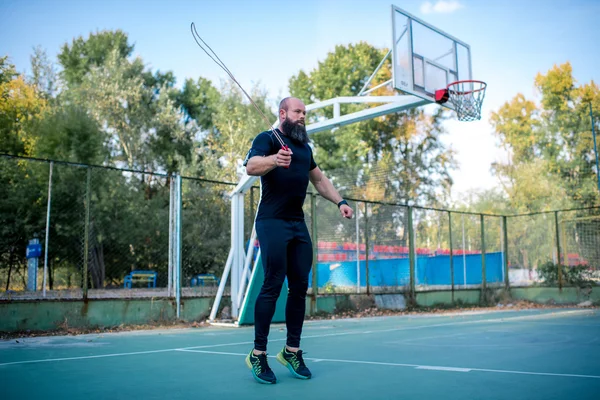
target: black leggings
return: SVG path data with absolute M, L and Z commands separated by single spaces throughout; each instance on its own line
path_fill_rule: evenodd
M 305 221 L 270 219 L 256 221 L 256 231 L 260 246 L 262 263 L 264 270 L 264 282 L 255 304 L 255 337 L 254 348 L 259 351 L 266 351 L 270 326 L 276 307 L 276 303 L 281 291 L 286 275 L 288 279 L 288 294 L 285 312 L 287 331 L 287 339 L 286 344 L 290 347 L 299 347 L 301 334 L 305 315 L 306 301 L 306 294 L 308 287 L 308 279 L 312 264 L 313 256 L 312 242 Z

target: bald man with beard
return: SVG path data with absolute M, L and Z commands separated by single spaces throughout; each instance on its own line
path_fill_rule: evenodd
M 353 211 L 321 171 L 314 160 L 305 126 L 306 111 L 304 103 L 297 98 L 289 97 L 281 101 L 279 107 L 279 128 L 277 132 L 289 149 L 284 150 L 271 129 L 256 136 L 244 162 L 248 175 L 261 177 L 261 198 L 255 221 L 255 226 L 260 246 L 262 263 L 264 271 L 264 282 L 255 303 L 255 332 L 254 347 L 247 356 L 246 362 L 256 380 L 261 383 L 276 384 L 276 378 L 267 361 L 267 345 L 270 326 L 286 275 L 288 279 L 288 294 L 285 312 L 287 332 L 286 344 L 276 357 L 298 379 L 310 379 L 312 375 L 303 359 L 300 341 L 304 319 L 308 279 L 313 259 L 312 242 L 304 219 L 303 206 L 309 181 L 324 198 L 337 205 L 343 218 L 352 218 Z

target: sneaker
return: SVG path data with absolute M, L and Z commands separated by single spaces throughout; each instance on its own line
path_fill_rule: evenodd
M 270 368 L 267 361 L 267 355 L 263 353 L 259 355 L 254 355 L 252 349 L 246 358 L 246 364 L 251 370 L 254 377 L 259 383 L 268 384 L 276 384 L 276 378 L 273 372 Z
M 287 367 L 290 371 L 296 378 L 303 379 L 310 379 L 312 375 L 310 371 L 306 366 L 302 354 L 303 354 L 302 350 L 298 350 L 296 353 L 288 351 L 286 347 L 284 347 L 281 352 L 277 354 L 276 359 L 282 364 Z

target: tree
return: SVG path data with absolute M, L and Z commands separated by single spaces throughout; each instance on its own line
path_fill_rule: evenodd
M 55 69 L 55 65 L 49 60 L 45 50 L 38 46 L 34 50 L 34 54 L 30 57 L 31 62 L 32 74 L 30 78 L 30 84 L 34 86 L 40 95 L 47 100 L 51 99 L 54 97 L 57 90 L 58 80 L 58 75 Z
M 101 164 L 107 157 L 103 145 L 103 134 L 97 122 L 87 114 L 85 110 L 74 105 L 55 105 L 47 109 L 38 119 L 32 127 L 33 134 L 36 139 L 36 147 L 32 155 L 36 157 L 55 160 L 76 162 L 87 164 Z
M 341 190 L 342 195 L 365 199 L 407 204 L 423 203 L 429 205 L 440 204 L 443 195 L 452 183 L 449 172 L 454 166 L 454 156 L 440 140 L 445 131 L 443 127 L 444 113 L 440 110 L 430 116 L 421 109 L 412 109 L 407 111 L 388 115 L 342 127 L 332 132 L 322 132 L 310 135 L 315 147 L 315 160 Z M 377 49 L 365 42 L 345 46 L 339 45 L 310 73 L 302 71 L 290 79 L 290 92 L 307 104 L 339 96 L 354 96 L 358 94 L 386 53 L 387 49 Z M 407 214 L 398 207 L 373 205 L 369 207 L 370 227 L 369 237 L 372 242 L 395 236 L 401 245 L 408 245 Z M 373 86 L 391 79 L 391 63 L 387 60 L 373 79 Z M 310 112 L 307 118 L 310 124 L 323 117 L 331 118 L 334 112 L 331 108 Z M 339 111 L 344 114 L 379 105 L 342 104 Z M 392 91 L 383 87 L 373 92 L 374 95 L 389 95 Z
M 600 110 L 600 90 L 594 82 L 577 87 L 573 78 L 571 66 L 568 62 L 559 66 L 554 66 L 546 75 L 540 74 L 536 75 L 535 84 L 541 95 L 541 103 L 537 105 L 520 94 L 505 104 L 496 112 L 492 113 L 491 120 L 495 133 L 511 157 L 508 162 L 494 164 L 494 170 L 501 179 L 515 209 L 531 211 L 572 206 L 588 206 L 597 204 L 600 199 L 595 185 L 596 179 L 592 139 L 589 116 L 589 104 L 593 105 L 594 110 Z
M 377 192 L 381 196 L 375 199 L 406 203 L 423 201 L 430 204 L 440 197 L 435 190 L 451 184 L 449 171 L 454 165 L 453 153 L 445 148 L 439 138 L 445 133 L 443 126 L 444 115 L 441 110 L 429 117 L 422 109 L 413 109 L 408 111 L 384 116 L 343 127 L 333 132 L 322 132 L 312 135 L 316 160 L 324 170 L 349 171 L 354 176 L 353 187 L 371 187 L 371 193 Z M 291 94 L 300 98 L 308 104 L 338 96 L 356 96 L 386 53 L 385 49 L 380 50 L 362 41 L 356 45 L 338 46 L 309 74 L 301 71 L 289 81 Z M 389 80 L 391 76 L 391 66 L 388 60 L 373 79 L 373 85 Z M 328 108 L 310 113 L 309 121 L 313 122 L 323 116 L 332 117 L 332 110 Z M 363 105 L 345 104 L 340 107 L 343 114 L 369 107 Z M 390 94 L 390 89 L 380 88 L 374 94 Z
M 133 51 L 134 46 L 128 44 L 128 36 L 121 30 L 113 31 L 103 31 L 92 34 L 86 39 L 80 36 L 72 41 L 71 45 L 67 44 L 63 45 L 58 56 L 59 61 L 63 68 L 61 75 L 68 86 L 76 86 L 82 83 L 85 75 L 95 67 L 99 67 L 105 64 L 113 51 L 117 52 L 118 58 L 126 58 L 130 56 Z
M 216 107 L 216 112 L 213 116 L 215 130 L 208 133 L 202 143 L 202 155 L 206 170 L 206 174 L 212 179 L 223 180 L 229 182 L 238 181 L 242 173 L 242 162 L 255 136 L 269 128 L 263 118 L 234 83 L 228 83 L 221 89 L 221 100 Z M 268 108 L 266 101 L 266 94 L 254 87 L 249 94 L 254 101 L 271 122 L 277 118 Z
M 184 84 L 183 88 L 177 99 L 177 105 L 184 110 L 186 117 L 186 121 L 195 120 L 200 128 L 205 131 L 212 131 L 213 127 L 213 116 L 217 110 L 217 106 L 220 101 L 220 96 L 219 92 L 212 84 L 210 80 L 200 77 L 195 83 L 193 79 L 187 79 Z
M 9 64 L 6 57 L 0 59 L 0 152 L 16 155 L 30 155 L 35 147 L 35 139 L 30 130 L 30 124 L 47 108 L 47 103 L 44 99 L 39 97 L 35 87 L 28 85 L 22 75 L 17 74 L 13 65 Z

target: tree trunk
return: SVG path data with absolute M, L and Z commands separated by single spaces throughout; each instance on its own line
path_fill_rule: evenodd
M 89 267 L 90 277 L 91 283 L 93 288 L 99 289 L 104 287 L 105 275 L 105 267 L 103 253 L 103 247 L 102 243 L 98 243 L 96 240 L 92 240 L 90 251 L 90 262 Z M 95 239 L 96 235 L 94 234 L 95 230 L 95 225 L 93 221 L 90 226 L 90 230 L 92 233 L 90 236 Z
M 8 291 L 10 286 L 10 281 L 12 269 L 14 261 L 14 256 L 15 252 L 14 251 L 14 247 L 11 247 L 9 259 L 9 268 L 7 280 L 6 287 L 5 291 Z
M 90 261 L 90 272 L 92 287 L 98 289 L 104 287 L 105 275 L 105 267 L 103 255 L 103 248 L 102 244 L 96 244 L 91 248 Z

